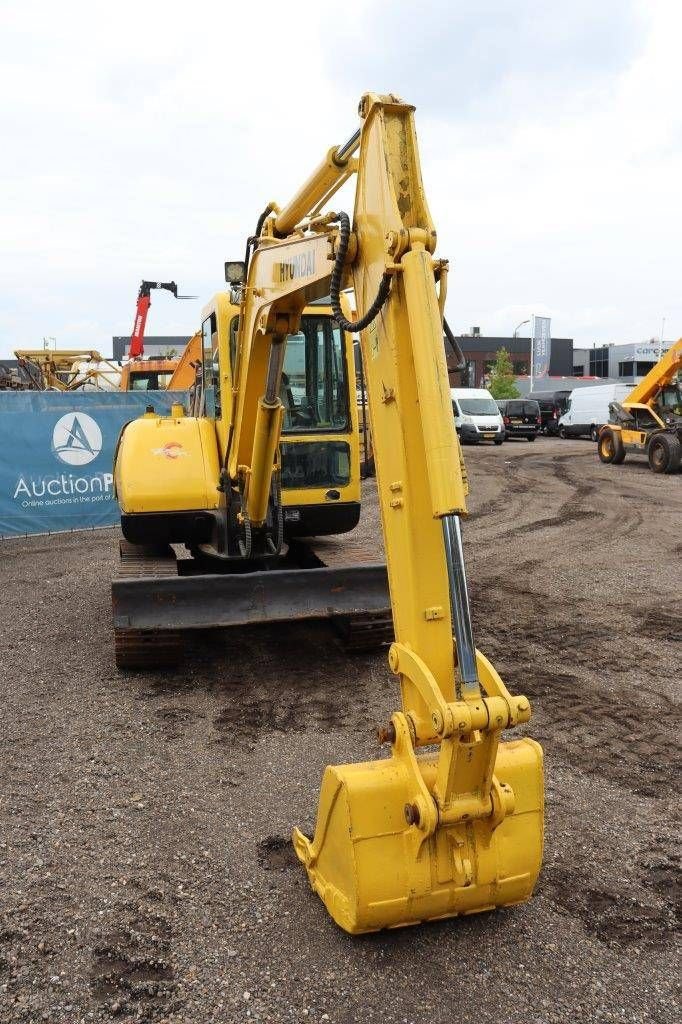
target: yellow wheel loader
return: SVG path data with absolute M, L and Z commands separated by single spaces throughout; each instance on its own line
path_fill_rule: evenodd
M 287 348 L 300 334 L 312 303 L 329 294 L 336 328 L 359 333 L 368 398 L 395 639 L 387 658 L 400 690 L 401 706 L 379 732 L 390 753 L 385 759 L 326 768 L 322 782 L 316 829 L 310 838 L 294 828 L 293 845 L 311 883 L 336 923 L 353 934 L 518 904 L 530 898 L 540 869 L 543 844 L 542 748 L 528 736 L 504 742 L 503 731 L 530 720 L 529 700 L 510 694 L 494 667 L 474 645 L 461 533 L 468 489 L 453 419 L 443 341 L 447 262 L 434 257 L 436 238 L 422 183 L 412 107 L 391 95 L 365 94 L 360 103 L 361 126 L 346 144 L 332 149 L 286 207 L 269 204 L 247 249 L 246 262 L 227 265 L 227 279 L 241 286 L 232 373 L 220 365 L 224 347 L 221 304 L 207 308 L 201 405 L 188 417 L 178 407 L 169 418 L 152 414 L 127 426 L 116 462 L 117 487 L 128 531 L 137 515 L 178 516 L 193 502 L 196 518 L 208 524 L 196 545 L 211 556 L 233 564 L 233 577 L 254 577 L 254 562 L 273 562 L 258 575 L 257 587 L 297 602 L 308 587 L 316 596 L 323 567 L 282 569 L 281 475 L 285 460 L 279 451 L 292 381 L 285 369 Z M 344 212 L 323 212 L 332 195 L 353 175 L 357 175 L 353 224 Z M 321 458 L 345 479 L 349 474 L 340 448 Z M 135 505 L 137 489 L 146 488 L 157 509 L 153 513 Z M 353 322 L 340 293 L 353 287 L 358 317 Z M 361 574 L 339 586 L 346 595 L 369 581 Z M 177 586 L 174 599 L 190 614 L 193 604 Z M 213 605 L 232 599 L 212 589 Z M 175 459 L 156 453 L 175 445 Z M 327 327 L 313 332 L 322 346 Z M 333 446 L 348 443 L 333 434 Z
M 682 367 L 682 339 L 679 339 L 622 402 L 609 405 L 610 423 L 601 428 L 598 438 L 598 456 L 603 463 L 622 464 L 628 453 L 646 454 L 650 469 L 656 473 L 674 473 L 679 469 L 682 456 L 682 386 L 677 378 Z

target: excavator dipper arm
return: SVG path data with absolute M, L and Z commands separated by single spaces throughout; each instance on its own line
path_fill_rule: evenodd
M 358 160 L 346 147 L 338 167 L 332 152 L 284 211 L 268 219 L 250 266 L 241 313 L 236 425 L 229 454 L 229 477 L 247 481 L 244 507 L 252 523 L 263 522 L 280 431 L 279 379 L 284 346 L 306 301 L 330 291 L 337 319 L 346 330 L 360 328 L 395 634 L 388 661 L 400 684 L 402 706 L 380 733 L 392 747 L 389 759 L 325 769 L 314 838 L 294 830 L 294 846 L 311 882 L 337 923 L 350 932 L 369 931 L 522 902 L 530 896 L 540 868 L 543 840 L 542 752 L 528 737 L 502 744 L 501 731 L 530 719 L 528 700 L 510 695 L 491 663 L 474 647 L 460 524 L 466 512 L 466 487 L 451 407 L 443 341 L 443 316 L 436 283 L 444 264 L 433 257 L 437 238 L 422 185 L 412 107 L 391 96 L 366 95 L 362 98 Z M 334 165 L 339 179 L 347 175 L 349 163 L 358 169 L 353 232 L 342 215 L 318 216 L 319 205 L 334 191 Z M 339 288 L 344 284 L 353 286 L 359 315 L 354 326 L 340 307 Z

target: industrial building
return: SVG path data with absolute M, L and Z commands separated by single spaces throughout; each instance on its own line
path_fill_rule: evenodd
M 673 341 L 651 340 L 647 342 L 618 344 L 614 343 L 586 348 L 578 348 L 573 351 L 574 376 L 595 376 L 634 384 L 641 380 L 673 345 Z
M 467 368 L 461 375 L 454 370 L 455 359 L 452 353 L 446 348 L 447 360 L 451 386 L 464 386 L 479 387 L 485 385 L 489 365 L 494 362 L 500 349 L 505 348 L 509 354 L 513 365 L 515 375 L 520 376 L 529 374 L 531 353 L 531 341 L 529 337 L 506 337 L 481 336 L 476 327 L 471 333 L 455 337 L 466 359 Z M 552 338 L 552 344 L 550 366 L 550 376 L 572 376 L 574 367 L 573 348 L 573 338 Z
M 144 340 L 144 358 L 161 357 L 172 357 L 180 356 L 189 340 L 189 336 L 148 336 Z M 112 336 L 112 351 L 114 361 L 120 361 L 127 357 L 131 339 L 129 334 L 125 336 Z

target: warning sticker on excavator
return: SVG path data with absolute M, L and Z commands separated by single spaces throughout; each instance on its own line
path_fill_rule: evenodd
M 370 353 L 372 359 L 376 359 L 379 354 L 379 346 L 377 325 L 375 320 L 369 325 L 368 330 Z

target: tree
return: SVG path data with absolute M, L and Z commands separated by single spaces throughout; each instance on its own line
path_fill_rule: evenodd
M 490 377 L 489 391 L 495 399 L 508 399 L 518 397 L 520 393 L 515 384 L 513 365 L 507 351 L 504 347 L 497 351 L 495 362 L 488 365 L 488 369 Z

